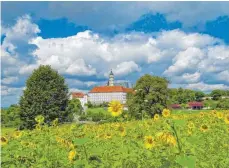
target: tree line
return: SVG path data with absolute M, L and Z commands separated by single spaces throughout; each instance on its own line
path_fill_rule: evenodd
M 19 102 L 19 105 L 13 105 L 7 110 L 2 110 L 2 114 L 1 121 L 3 125 L 11 126 L 18 125 L 22 128 L 32 129 L 36 126 L 35 117 L 41 114 L 45 119 L 45 123 L 49 124 L 58 117 L 60 123 L 73 121 L 74 117 L 74 114 L 82 114 L 83 109 L 78 99 L 69 100 L 68 86 L 66 85 L 65 80 L 59 73 L 51 68 L 51 66 L 45 65 L 47 66 L 41 65 L 38 69 L 34 70 L 31 76 L 27 79 L 25 88 Z M 148 117 L 152 117 L 156 114 L 160 114 L 164 108 L 167 108 L 169 104 L 184 104 L 190 101 L 201 101 L 204 96 L 206 96 L 203 92 L 190 90 L 181 88 L 175 89 L 169 89 L 168 87 L 169 81 L 164 78 L 147 74 L 138 79 L 134 88 L 134 92 L 128 94 L 127 97 L 128 114 L 132 117 L 138 119 Z M 225 91 L 219 90 L 213 90 L 210 94 L 215 100 L 219 100 L 222 95 L 229 96 L 229 90 Z M 228 99 L 220 104 L 218 107 L 228 108 L 227 103 Z M 88 101 L 88 106 L 89 108 L 94 106 Z M 104 103 L 101 107 L 106 107 L 108 103 Z

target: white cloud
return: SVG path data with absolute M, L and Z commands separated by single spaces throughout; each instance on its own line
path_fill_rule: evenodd
M 188 88 L 199 89 L 206 91 L 217 88 L 221 89 L 228 88 L 229 47 L 219 40 L 208 35 L 204 35 L 196 33 L 185 33 L 179 30 L 165 31 L 156 34 L 137 33 L 119 34 L 110 38 L 100 36 L 99 34 L 88 31 L 81 32 L 73 36 L 62 38 L 52 38 L 44 39 L 38 36 L 39 29 L 36 24 L 32 23 L 31 18 L 27 16 L 18 19 L 16 24 L 13 27 L 5 28 L 6 36 L 2 45 L 2 61 L 3 83 L 8 85 L 3 88 L 2 95 L 7 96 L 20 93 L 16 88 L 7 86 L 17 82 L 16 78 L 23 79 L 20 77 L 25 77 L 32 73 L 33 69 L 38 67 L 41 64 L 49 64 L 63 75 L 70 76 L 75 79 L 66 79 L 71 89 L 88 88 L 94 85 L 102 83 L 111 69 L 113 69 L 116 79 L 125 79 L 131 74 L 147 73 L 152 72 L 155 74 L 163 72 L 165 76 L 171 78 L 172 83 L 179 85 L 186 84 Z M 32 53 L 24 53 L 20 49 L 31 45 L 37 46 Z M 153 70 L 144 67 L 154 65 Z M 96 81 L 99 77 L 102 82 Z M 222 83 L 220 84 L 209 84 L 211 83 Z M 82 82 L 79 78 L 83 78 Z M 21 29 L 21 31 L 15 29 Z
M 5 96 L 16 95 L 14 94 L 18 95 L 22 92 L 23 88 L 18 88 L 10 87 L 3 85 L 1 85 L 1 95 L 3 96 Z
M 115 69 L 114 68 L 114 73 L 118 76 L 125 76 L 129 74 L 130 73 L 135 72 L 139 72 L 141 69 L 135 62 L 131 61 L 127 62 L 123 62 L 117 65 Z
M 198 82 L 200 83 L 188 84 L 186 87 L 186 88 L 191 89 L 199 90 L 207 92 L 208 91 L 214 90 L 217 89 L 222 89 L 226 90 L 224 89 L 229 89 L 229 86 L 222 84 L 206 84 L 202 82 Z
M 178 52 L 178 54 L 173 58 L 173 62 L 175 62 L 163 73 L 166 75 L 171 76 L 186 72 L 186 71 L 193 70 L 197 70 L 196 68 L 198 64 L 199 64 L 201 60 L 203 60 L 205 56 L 203 51 L 202 50 L 198 48 L 190 47 L 183 51 Z
M 180 76 L 172 76 L 172 80 L 174 80 L 171 82 L 176 83 L 183 84 L 187 83 L 192 84 L 190 83 L 195 83 L 200 81 L 201 73 L 197 72 L 191 74 L 189 73 L 185 73 Z
M 30 47 L 29 42 L 32 38 L 35 38 L 40 31 L 40 30 L 36 24 L 32 23 L 31 17 L 27 15 L 18 18 L 16 22 L 16 24 L 11 27 L 4 27 L 4 33 L 6 37 L 5 37 L 3 42 L 1 46 L 1 57 L 3 69 L 3 75 L 13 75 L 11 74 L 17 75 L 20 70 L 20 68 L 25 66 L 28 65 L 29 60 L 31 60 L 31 55 L 30 57 L 26 50 L 25 52 L 24 50 Z
M 2 84 L 10 84 L 18 81 L 18 77 L 6 77 L 8 78 L 3 78 L 1 81 Z
M 225 70 L 225 71 L 220 72 L 217 76 L 219 80 L 226 81 L 229 83 L 229 70 Z

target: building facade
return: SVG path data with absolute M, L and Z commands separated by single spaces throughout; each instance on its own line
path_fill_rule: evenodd
M 80 100 L 82 106 L 83 108 L 88 101 L 89 101 L 93 104 L 101 104 L 105 102 L 111 102 L 112 100 L 116 100 L 121 102 L 122 104 L 126 104 L 127 94 L 128 93 L 134 91 L 130 88 L 129 88 L 122 86 L 116 86 L 114 83 L 114 75 L 112 71 L 112 69 L 109 75 L 109 79 L 107 83 L 107 86 L 97 86 L 92 89 L 88 94 L 84 94 L 80 92 L 72 92 L 70 98 L 71 99 L 76 98 Z
M 80 92 L 72 92 L 70 96 L 70 101 L 71 99 L 75 99 L 75 98 L 80 100 L 81 106 L 84 107 L 85 105 L 86 103 L 87 105 L 88 99 L 88 95 Z
M 115 100 L 119 101 L 123 104 L 126 104 L 126 97 L 128 92 L 132 92 L 132 89 L 123 87 L 121 86 L 98 86 L 100 87 L 95 87 L 88 93 L 89 99 L 89 101 L 93 104 L 102 104 L 104 102 L 109 102 L 113 100 Z

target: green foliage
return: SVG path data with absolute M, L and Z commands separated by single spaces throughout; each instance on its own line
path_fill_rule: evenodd
M 209 99 L 210 100 L 204 100 L 204 106 L 206 107 L 210 107 L 210 109 L 216 109 L 216 107 L 218 103 L 218 101 Z
M 87 106 L 88 108 L 92 108 L 93 106 L 94 105 L 90 102 L 92 101 L 88 101 Z
M 195 94 L 195 100 L 198 101 L 202 101 L 202 98 L 206 95 L 204 93 L 200 91 L 196 91 Z
M 82 115 L 83 113 L 83 108 L 79 99 L 71 99 L 73 100 L 69 100 L 68 105 L 66 109 L 66 111 L 67 111 L 69 115 L 68 116 L 68 121 L 72 121 L 74 117 L 74 115 Z
M 195 168 L 196 157 L 192 156 L 179 156 L 176 160 L 177 164 L 178 163 L 183 167 L 191 168 Z
M 91 108 L 87 110 L 87 119 L 91 119 L 93 121 L 98 122 L 96 121 L 106 120 L 110 118 L 111 118 L 111 116 L 105 109 L 100 107 L 101 108 Z
M 1 122 L 2 126 L 9 127 L 19 127 L 21 123 L 20 117 L 19 113 L 20 115 L 20 107 L 17 105 L 12 105 L 7 109 L 2 109 L 1 112 Z
M 224 110 L 229 109 L 229 99 L 222 99 L 217 103 L 216 108 L 222 109 L 226 109 Z
M 147 115 L 151 117 L 155 114 L 157 113 L 161 113 L 164 108 L 167 107 L 168 87 L 168 82 L 166 79 L 156 76 L 152 76 L 147 74 L 147 75 L 142 76 L 141 78 L 137 80 L 135 88 L 134 87 L 135 93 L 133 94 L 128 94 L 127 97 L 127 103 L 130 114 L 135 117 L 139 119 L 144 117 L 144 115 Z
M 64 78 L 61 76 L 49 66 L 41 66 L 37 69 L 36 69 L 28 79 L 26 83 L 26 88 L 23 93 L 20 100 L 20 106 L 21 108 L 20 113 L 20 117 L 22 121 L 23 127 L 28 128 L 33 128 L 35 124 L 34 118 L 38 115 L 43 115 L 45 118 L 45 123 L 49 123 L 56 118 L 59 118 L 59 121 L 62 122 L 67 121 L 69 113 L 66 109 L 68 101 L 68 88 L 65 84 Z
M 195 91 L 187 89 L 180 88 L 176 89 L 177 88 L 171 88 L 173 89 L 169 89 L 169 99 L 172 105 L 173 104 L 186 104 L 191 101 L 201 101 L 202 99 L 205 95 L 203 92 L 199 91 Z
M 95 108 L 104 107 L 108 107 L 109 102 L 104 102 L 100 104 L 92 104 L 89 100 L 87 104 L 88 108 Z
M 213 90 L 210 95 L 214 98 L 211 99 L 215 100 L 219 100 L 223 94 L 222 91 L 223 90 L 220 90 L 216 89 L 218 90 Z

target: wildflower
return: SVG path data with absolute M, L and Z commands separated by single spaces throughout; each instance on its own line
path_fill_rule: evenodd
M 155 145 L 155 143 L 152 136 L 145 136 L 145 148 L 148 149 L 152 149 Z
M 162 112 L 163 117 L 169 117 L 170 115 L 170 110 L 168 109 L 164 109 Z
M 201 125 L 200 129 L 202 132 L 206 132 L 209 128 L 206 124 L 202 124 L 204 125 Z
M 154 119 L 155 121 L 159 120 L 159 115 L 157 114 L 154 115 Z
M 120 116 L 118 115 L 122 114 L 123 106 L 119 101 L 114 100 L 109 103 L 108 111 L 111 112 L 112 116 Z
M 38 115 L 35 119 L 35 120 L 38 124 L 42 124 L 44 121 L 44 117 L 42 115 Z
M 23 133 L 19 131 L 15 131 L 17 132 L 14 132 L 13 136 L 16 138 L 20 138 L 22 134 Z
M 1 136 L 1 145 L 6 145 L 8 142 L 7 138 L 3 136 Z
M 217 112 L 217 115 L 218 119 L 222 119 L 223 117 L 223 113 L 219 112 Z
M 226 115 L 224 120 L 226 124 L 229 124 L 229 114 Z
M 71 163 L 74 159 L 76 155 L 76 150 L 71 150 L 69 153 L 68 158 Z

